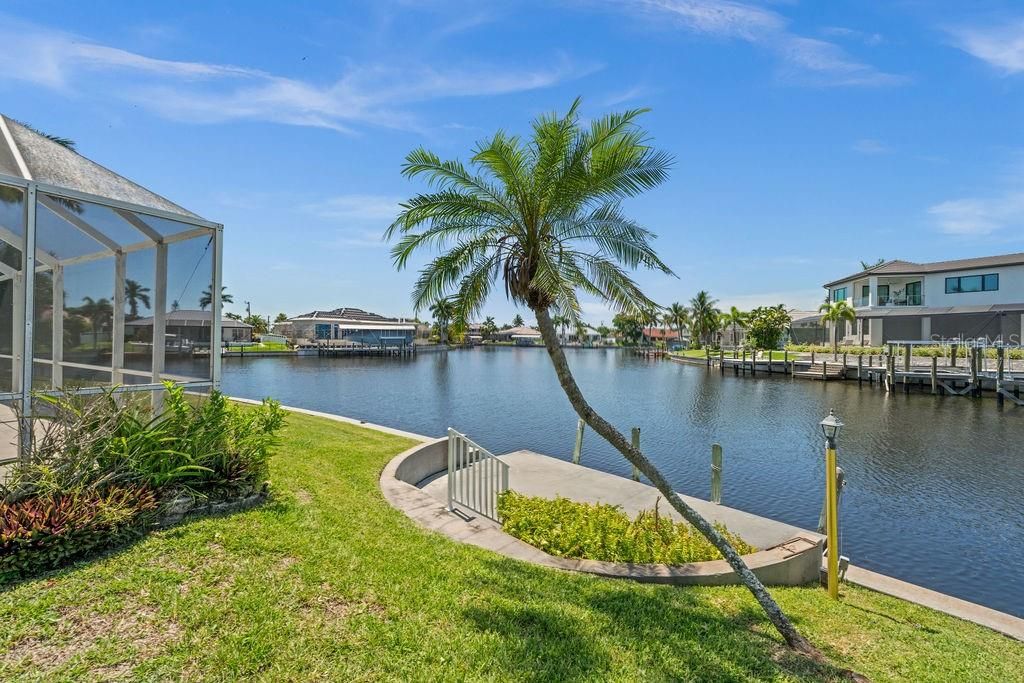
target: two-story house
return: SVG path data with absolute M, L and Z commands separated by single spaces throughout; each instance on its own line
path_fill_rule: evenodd
M 1024 332 L 1024 252 L 1006 255 L 926 263 L 893 260 L 825 284 L 830 301 L 845 300 L 854 307 L 857 317 L 856 323 L 846 323 L 845 328 L 837 331 L 841 343 L 877 346 L 891 340 L 936 340 L 955 338 L 1001 340 L 1006 343 L 1020 343 Z

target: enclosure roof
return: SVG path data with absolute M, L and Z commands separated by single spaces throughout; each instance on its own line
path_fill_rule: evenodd
M 838 284 L 866 276 L 885 275 L 911 275 L 975 269 L 1024 264 L 1024 253 L 1013 253 L 1009 254 L 924 263 L 918 263 L 901 260 L 892 260 L 843 278 L 827 283 L 823 287 L 831 287 Z
M 0 173 L 125 202 L 193 218 L 202 218 L 196 214 L 143 187 L 26 127 L 13 119 L 0 114 Z
M 168 327 L 206 327 L 211 325 L 213 312 L 204 310 L 181 310 L 171 311 L 166 314 L 166 323 Z M 124 322 L 126 326 L 141 327 L 150 327 L 154 324 L 152 316 Z M 251 328 L 252 326 L 246 323 L 228 318 L 223 318 L 221 324 L 223 328 Z

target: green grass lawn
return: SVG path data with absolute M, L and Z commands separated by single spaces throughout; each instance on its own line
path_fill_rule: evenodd
M 94 680 L 119 676 L 139 680 L 614 680 L 820 680 L 835 677 L 835 670 L 815 667 L 788 653 L 747 592 L 740 588 L 671 588 L 560 572 L 513 561 L 421 530 L 384 502 L 376 481 L 385 462 L 410 444 L 401 438 L 302 415 L 292 415 L 271 470 L 276 499 L 261 508 L 221 518 L 208 518 L 160 532 L 114 555 L 4 589 L 0 595 L 0 680 Z M 1024 646 L 980 627 L 862 589 L 845 586 L 842 602 L 832 602 L 822 590 L 811 587 L 773 591 L 804 633 L 838 665 L 853 668 L 877 681 L 1016 681 L 1024 667 Z
M 279 352 L 291 352 L 292 350 L 287 344 L 278 342 L 262 342 L 257 344 L 239 345 L 228 345 L 227 350 L 230 352 L 254 353 Z

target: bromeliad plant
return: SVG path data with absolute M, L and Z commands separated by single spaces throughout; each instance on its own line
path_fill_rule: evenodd
M 459 319 L 472 319 L 481 309 L 496 283 L 514 303 L 528 307 L 535 314 L 542 337 L 562 388 L 579 416 L 652 481 L 669 503 L 719 550 L 760 604 L 770 620 L 791 647 L 820 661 L 822 655 L 801 635 L 725 536 L 679 497 L 651 461 L 587 402 L 571 373 L 551 315 L 565 315 L 574 323 L 580 319 L 579 292 L 600 299 L 632 319 L 659 308 L 630 277 L 627 271 L 642 268 L 673 274 L 652 247 L 653 234 L 624 214 L 622 202 L 666 181 L 672 160 L 668 154 L 653 148 L 637 120 L 647 110 L 634 110 L 597 117 L 585 126 L 580 124 L 577 99 L 564 116 L 545 115 L 535 120 L 528 140 L 500 132 L 476 146 L 469 169 L 458 160 L 444 160 L 422 148 L 408 154 L 402 173 L 409 179 L 426 179 L 432 190 L 410 198 L 384 236 L 394 242 L 392 256 L 397 269 L 405 268 L 414 256 L 425 250 L 438 252 L 420 272 L 411 297 L 418 311 L 441 299 L 451 299 Z M 692 316 L 695 335 L 708 337 L 713 301 L 706 297 L 706 321 L 696 306 Z

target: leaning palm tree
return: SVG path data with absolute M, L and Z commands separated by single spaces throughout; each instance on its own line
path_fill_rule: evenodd
M 150 288 L 144 286 L 132 279 L 125 279 L 125 297 L 129 307 L 129 319 L 134 320 L 139 317 L 139 303 L 149 310 L 151 304 L 149 296 Z
M 838 354 L 838 327 L 840 323 L 847 322 L 854 322 L 856 319 L 856 313 L 854 308 L 844 300 L 832 302 L 825 302 L 819 308 L 819 312 L 822 313 L 821 322 L 830 322 L 834 360 Z
M 676 330 L 681 342 L 684 330 L 691 325 L 689 309 L 677 302 L 670 305 L 665 312 L 664 317 L 669 327 Z
M 441 344 L 446 346 L 448 342 L 448 328 L 453 319 L 457 318 L 453 302 L 448 298 L 442 297 L 430 304 L 429 309 L 437 325 Z
M 212 285 L 201 294 L 199 301 L 200 310 L 205 310 L 205 308 L 212 305 Z M 221 303 L 233 303 L 233 295 L 226 293 L 226 286 L 221 286 Z
M 396 268 L 403 269 L 420 250 L 439 250 L 421 270 L 413 288 L 412 302 L 417 309 L 448 295 L 465 317 L 480 311 L 495 284 L 503 288 L 508 299 L 533 311 L 562 389 L 580 418 L 650 479 L 667 501 L 718 549 L 791 647 L 821 660 L 821 655 L 797 630 L 725 537 L 681 498 L 657 468 L 630 440 L 591 407 L 574 379 L 553 324 L 552 312 L 579 321 L 581 310 L 578 292 L 600 299 L 621 314 L 637 315 L 658 307 L 626 272 L 640 267 L 672 274 L 650 245 L 654 235 L 622 212 L 621 201 L 665 182 L 672 157 L 649 146 L 647 135 L 635 122 L 646 109 L 603 115 L 584 127 L 579 123 L 577 99 L 564 116 L 544 115 L 534 121 L 529 140 L 499 132 L 476 146 L 469 169 L 458 160 L 445 161 L 421 147 L 407 155 L 402 171 L 406 179 L 426 178 L 432 190 L 408 199 L 384 237 L 395 242 L 391 251 Z
M 721 312 L 716 306 L 718 301 L 712 298 L 707 291 L 701 290 L 691 299 L 690 306 L 693 332 L 697 335 L 702 345 L 706 345 L 710 341 L 711 335 L 718 331 Z
M 565 315 L 555 315 L 552 319 L 552 323 L 556 328 L 560 330 L 560 343 L 566 343 L 566 330 L 572 323 L 571 319 Z
M 721 329 L 730 328 L 732 333 L 733 348 L 737 346 L 737 329 L 745 329 L 747 325 L 748 315 L 733 305 L 728 312 L 722 313 L 720 317 Z

